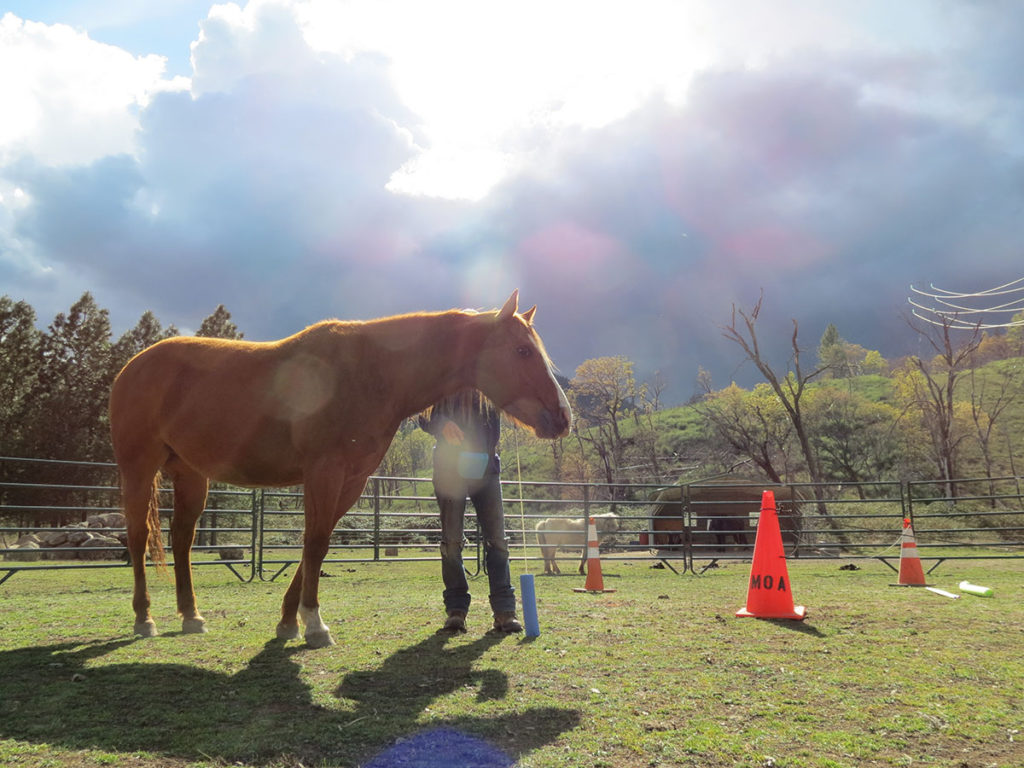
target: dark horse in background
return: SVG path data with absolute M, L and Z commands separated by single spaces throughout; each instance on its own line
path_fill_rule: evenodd
M 692 541 L 698 553 L 710 549 L 713 542 L 716 547 L 723 550 L 730 545 L 730 537 L 741 552 L 753 544 L 750 534 L 756 533 L 756 528 L 750 525 L 751 516 L 759 514 L 764 487 L 772 488 L 776 499 L 781 533 L 787 550 L 798 545 L 800 526 L 800 503 L 805 500 L 799 489 L 789 485 L 760 485 L 748 479 L 727 476 L 716 479 L 666 488 L 651 495 L 654 506 L 652 511 L 653 543 L 656 548 L 680 550 L 684 542 L 684 527 L 688 522 Z
M 211 480 L 246 486 L 304 485 L 305 527 L 301 562 L 283 599 L 278 638 L 298 638 L 300 618 L 310 647 L 323 647 L 335 643 L 319 612 L 318 587 L 320 571 L 335 524 L 358 499 L 370 474 L 377 468 L 402 421 L 446 396 L 466 388 L 476 388 L 514 420 L 532 428 L 538 437 L 553 439 L 569 433 L 571 412 L 533 323 L 535 308 L 519 313 L 516 291 L 499 311 L 418 313 L 362 322 L 323 321 L 276 343 L 176 336 L 153 345 L 128 362 L 114 382 L 109 405 L 112 442 L 119 469 L 134 583 L 135 634 L 147 636 L 158 634 L 151 615 L 145 570 L 146 549 L 156 562 L 164 562 L 157 497 L 161 471 L 171 479 L 175 493 L 170 529 L 178 607 L 184 632 L 205 632 L 205 621 L 196 608 L 189 554 Z

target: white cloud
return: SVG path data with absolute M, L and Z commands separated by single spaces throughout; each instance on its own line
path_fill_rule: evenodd
M 185 88 L 185 81 L 164 79 L 164 60 L 157 56 L 135 57 L 119 48 L 92 41 L 87 34 L 65 26 L 26 22 L 8 12 L 0 21 L 0 103 L 4 109 L 4 119 L 0 121 L 0 165 L 27 154 L 46 164 L 83 164 L 107 155 L 133 151 L 139 109 L 145 106 L 156 92 Z
M 706 9 L 699 5 L 650 0 L 629 4 L 575 0 L 553 3 L 540 0 L 521 0 L 514 7 L 466 0 L 432 3 L 402 3 L 361 0 L 342 4 L 321 0 L 312 0 L 299 9 L 307 41 L 316 49 L 350 55 L 359 51 L 380 51 L 391 61 L 397 90 L 404 103 L 423 120 L 424 155 L 412 161 L 392 181 L 391 189 L 452 197 L 480 198 L 504 177 L 522 168 L 532 160 L 532 144 L 568 129 L 597 128 L 619 119 L 658 93 L 681 100 L 693 73 L 709 59 L 712 48 L 701 32 Z
M 683 105 L 694 75 L 712 65 L 759 66 L 799 48 L 893 47 L 906 40 L 924 46 L 935 32 L 934 13 L 878 11 L 881 5 L 837 1 L 840 11 L 784 0 L 769 5 L 741 0 L 726 14 L 712 1 L 641 0 L 628 4 L 599 0 L 519 0 L 514 6 L 473 0 L 348 0 L 253 0 L 212 5 L 192 49 L 193 80 L 163 80 L 163 59 L 153 56 L 136 58 L 116 48 L 99 44 L 69 27 L 25 24 L 10 14 L 4 21 L 3 68 L 29 72 L 26 78 L 5 78 L 0 88 L 5 103 L 17 104 L 17 118 L 0 125 L 0 149 L 27 151 L 54 162 L 83 162 L 107 154 L 131 150 L 136 114 L 155 90 L 190 87 L 194 96 L 231 90 L 243 79 L 265 75 L 317 77 L 316 62 L 326 53 L 349 58 L 368 53 L 383 57 L 399 98 L 418 121 L 400 127 L 412 130 L 421 151 L 392 177 L 391 191 L 479 200 L 497 183 L 538 161 L 537 145 L 552 142 L 567 131 L 598 128 L 622 118 L 655 97 Z
M 192 91 L 193 95 L 229 90 L 243 79 L 272 73 L 276 76 L 285 76 L 308 70 L 311 52 L 298 27 L 295 17 L 295 4 L 284 0 L 252 0 L 243 8 L 232 2 L 212 6 L 206 19 L 201 21 L 199 38 L 191 44 L 191 59 L 193 68 Z
M 380 51 L 391 61 L 398 93 L 406 105 L 423 120 L 423 155 L 414 159 L 391 181 L 392 190 L 479 200 L 498 182 L 537 161 L 537 144 L 551 143 L 567 132 L 603 127 L 626 116 L 655 98 L 676 106 L 684 105 L 694 75 L 715 65 L 740 70 L 774 65 L 797 50 L 898 50 L 901 46 L 928 47 L 936 33 L 933 10 L 892 9 L 892 4 L 842 0 L 823 6 L 796 0 L 738 0 L 725 7 L 714 0 L 636 0 L 628 4 L 613 0 L 519 0 L 513 4 L 457 0 L 431 2 L 384 0 L 313 0 L 294 4 L 308 42 L 313 48 L 350 55 L 358 51 Z
M 396 97 L 382 56 L 317 54 L 306 45 L 288 7 L 269 3 L 244 9 L 224 5 L 212 11 L 195 48 L 194 88 L 189 92 L 158 94 L 139 112 L 134 153 L 122 151 L 68 167 L 24 160 L 1 171 L 30 195 L 32 203 L 0 220 L 0 231 L 26 244 L 26 253 L 64 273 L 79 272 L 94 291 L 115 290 L 128 299 L 151 292 L 155 273 L 160 275 L 161 299 L 187 305 L 230 302 L 235 293 L 276 296 L 306 293 L 311 281 L 324 291 L 347 275 L 405 269 L 421 244 L 423 205 L 411 212 L 408 199 L 387 192 L 388 178 L 414 154 L 408 127 L 414 119 Z M 25 271 L 8 254 L 0 253 L 0 271 Z
M 250 338 L 277 337 L 325 316 L 366 317 L 418 308 L 494 305 L 518 285 L 529 302 L 539 301 L 548 346 L 567 373 L 586 357 L 622 353 L 650 368 L 675 369 L 676 384 L 685 387 L 697 364 L 735 363 L 735 350 L 716 351 L 717 322 L 732 300 L 745 304 L 763 286 L 785 325 L 792 312 L 813 337 L 818 319 L 837 321 L 846 337 L 874 347 L 880 315 L 893 310 L 892 291 L 920 276 L 954 287 L 956 269 L 995 285 L 1021 240 L 1019 166 L 1007 161 L 1008 149 L 1018 153 L 1021 120 L 1010 99 L 1020 71 L 1020 47 L 1007 43 L 984 57 L 985 68 L 955 71 L 953 33 L 931 46 L 932 27 L 878 14 L 879 4 L 835 1 L 846 13 L 788 0 L 767 5 L 740 0 L 725 14 L 718 3 L 639 0 L 632 5 L 524 0 L 513 7 L 471 2 L 256 0 L 212 7 L 194 44 L 191 88 L 169 94 L 158 57 L 137 58 L 67 27 L 24 24 L 9 14 L 1 26 L 0 65 L 26 76 L 0 79 L 0 99 L 17 106 L 0 121 L 0 284 L 48 316 L 90 289 L 123 319 L 148 308 L 181 327 L 192 327 L 219 303 L 227 304 Z M 1013 142 L 1000 143 L 976 115 L 998 115 Z M 969 91 L 975 94 L 970 113 L 934 109 Z M 879 33 L 886 18 L 897 20 L 890 40 Z

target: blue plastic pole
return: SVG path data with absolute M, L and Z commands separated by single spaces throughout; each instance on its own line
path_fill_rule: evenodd
M 526 637 L 539 637 L 540 633 L 538 619 L 535 590 L 534 575 L 525 573 L 520 575 L 520 592 L 523 606 L 524 628 Z

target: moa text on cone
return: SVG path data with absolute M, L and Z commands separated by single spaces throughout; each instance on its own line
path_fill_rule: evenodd
M 736 613 L 736 617 L 751 617 L 767 619 L 792 619 L 801 620 L 806 617 L 806 607 L 794 605 L 790 587 L 788 572 L 773 492 L 768 490 L 763 492 L 761 512 L 757 528 L 746 605 Z
M 575 588 L 574 592 L 614 592 L 614 589 L 604 589 L 600 558 L 599 545 L 596 524 L 594 517 L 589 517 L 587 539 L 587 573 L 584 588 Z

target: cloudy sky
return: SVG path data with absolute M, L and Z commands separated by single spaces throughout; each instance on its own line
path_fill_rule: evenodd
M 692 395 L 698 366 L 711 370 L 716 385 L 754 382 L 754 371 L 721 333 L 733 305 L 750 308 L 763 290 L 762 334 L 777 365 L 784 368 L 792 318 L 798 320 L 802 345 L 813 352 L 829 321 L 849 340 L 893 357 L 919 350 L 903 319 L 910 285 L 964 291 L 988 289 L 1024 275 L 1024 5 L 1010 1 L 677 0 L 581 1 L 253 0 L 243 5 L 171 0 L 8 0 L 0 4 L 0 293 L 30 302 L 43 327 L 87 290 L 109 311 L 116 332 L 132 326 L 147 308 L 187 333 L 222 302 L 249 339 L 280 338 L 324 317 L 367 318 L 411 310 L 498 306 L 517 287 L 563 374 L 590 357 L 626 355 L 642 380 L 661 370 L 674 403 Z

